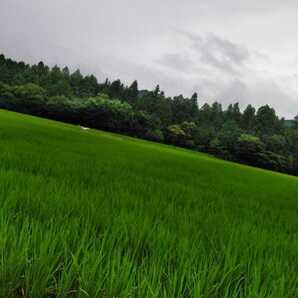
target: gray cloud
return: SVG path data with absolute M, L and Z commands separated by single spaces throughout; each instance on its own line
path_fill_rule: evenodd
M 200 61 L 204 64 L 208 64 L 225 72 L 233 73 L 238 71 L 250 57 L 249 52 L 247 48 L 220 37 L 215 34 L 209 34 L 205 37 L 188 33 L 183 33 L 192 41 L 192 48 L 198 53 L 200 57 Z
M 282 91 L 280 87 L 274 81 L 270 80 L 260 80 L 253 82 L 249 82 L 249 83 L 238 80 L 235 80 L 225 87 L 218 96 L 221 100 L 224 97 L 225 101 L 230 98 L 234 101 L 240 101 L 242 107 L 251 104 L 258 107 L 266 104 L 272 102 L 279 102 L 283 104 L 283 110 L 287 113 L 291 113 L 294 109 L 298 110 L 298 102 L 295 102 L 289 95 Z
M 71 69 L 80 68 L 86 73 L 95 73 L 101 81 L 107 76 L 111 78 L 120 78 L 128 84 L 134 79 L 138 79 L 141 88 L 153 88 L 158 82 L 168 95 L 183 93 L 188 95 L 197 90 L 205 101 L 219 100 L 223 102 L 238 101 L 244 105 L 249 101 L 257 105 L 268 103 L 274 106 L 280 115 L 291 117 L 298 113 L 297 101 L 298 91 L 295 76 L 298 72 L 298 41 L 296 37 L 298 5 L 297 0 L 266 0 L 262 1 L 214 0 L 207 1 L 189 0 L 183 3 L 178 0 L 128 0 L 124 1 L 112 0 L 53 0 L 49 1 L 31 0 L 0 0 L 0 51 L 11 57 L 33 63 L 43 60 L 49 64 L 69 65 Z
M 157 63 L 159 63 L 174 70 L 182 72 L 186 72 L 194 70 L 194 61 L 187 57 L 178 53 L 174 53 L 176 54 L 167 54 L 163 55 L 160 59 L 157 60 Z

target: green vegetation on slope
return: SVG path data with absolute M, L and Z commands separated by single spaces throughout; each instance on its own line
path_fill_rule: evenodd
M 0 297 L 241 297 L 298 297 L 298 218 L 297 214 L 298 178 L 226 162 L 198 153 L 93 130 L 84 131 L 78 127 L 0 110 Z
M 51 68 L 41 62 L 36 65 L 29 65 L 22 62 L 16 62 L 0 54 L 0 108 L 74 124 L 78 124 L 102 130 L 114 132 L 158 142 L 170 144 L 212 154 L 223 159 L 290 174 L 298 176 L 298 116 L 289 122 L 277 116 L 275 110 L 268 105 L 262 106 L 257 109 L 249 104 L 242 112 L 238 103 L 231 104 L 225 108 L 218 102 L 209 105 L 195 93 L 190 97 L 179 96 L 167 97 L 158 84 L 154 90 L 139 90 L 137 80 L 128 87 L 119 80 L 111 82 L 107 80 L 100 84 L 94 76 L 83 76 L 78 70 L 71 74 L 67 67 L 61 69 L 57 66 Z

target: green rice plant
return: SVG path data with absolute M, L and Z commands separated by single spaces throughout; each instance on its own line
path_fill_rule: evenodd
M 223 161 L 204 154 L 173 147 L 94 130 L 83 130 L 79 127 L 0 110 L 0 297 L 97 297 L 101 298 L 124 297 L 192 297 L 196 298 L 233 297 L 298 297 L 298 178 Z

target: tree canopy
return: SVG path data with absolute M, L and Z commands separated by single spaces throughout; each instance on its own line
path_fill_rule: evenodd
M 8 109 L 81 125 L 123 133 L 129 135 L 207 152 L 223 158 L 270 169 L 298 175 L 298 115 L 290 121 L 278 118 L 274 109 L 267 104 L 258 108 L 248 105 L 242 112 L 238 103 L 232 103 L 225 108 L 217 101 L 212 104 L 204 103 L 196 91 L 190 98 L 182 95 L 167 97 L 158 84 L 153 90 L 140 90 L 137 79 L 127 86 L 119 79 L 112 81 L 108 79 L 100 83 L 94 75 L 83 75 L 79 69 L 73 72 L 66 66 L 62 67 L 56 66 L 50 67 L 41 62 L 35 65 L 30 65 L 23 62 L 16 62 L 0 54 L 0 107 Z

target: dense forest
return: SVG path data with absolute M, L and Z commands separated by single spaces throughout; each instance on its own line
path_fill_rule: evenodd
M 241 112 L 238 103 L 230 104 L 225 110 L 218 101 L 211 104 L 204 103 L 195 92 L 189 99 L 183 95 L 168 98 L 158 85 L 153 91 L 139 90 L 137 81 L 132 82 L 128 87 L 119 80 L 100 82 L 92 75 L 83 76 L 79 70 L 71 73 L 68 67 L 60 68 L 55 65 L 52 69 L 41 62 L 36 65 L 29 65 L 23 62 L 17 62 L 0 55 L 0 108 L 21 112 L 71 123 L 115 132 L 210 153 L 221 158 L 277 171 L 298 175 L 298 115 L 291 121 L 278 117 L 274 109 L 268 105 L 262 106 L 257 109 L 249 105 Z

